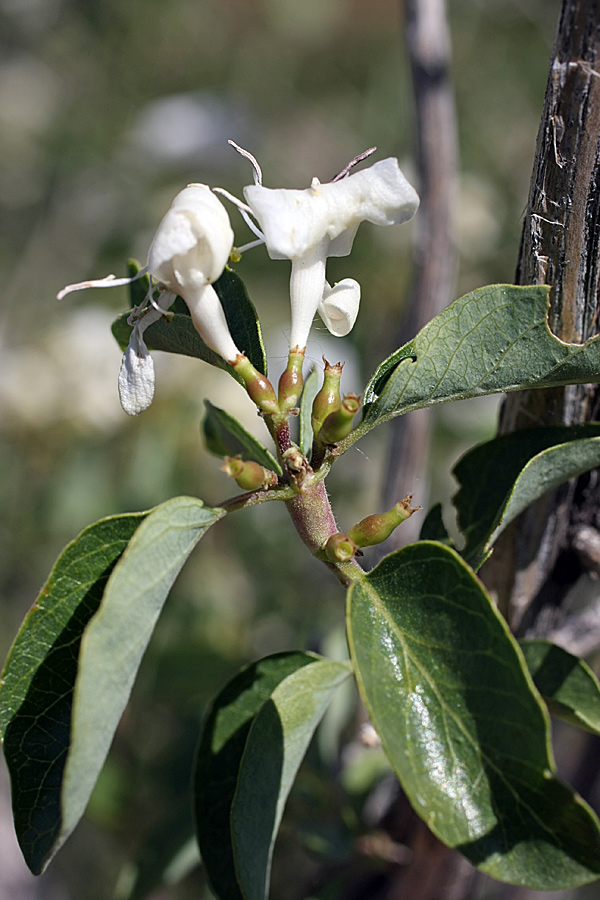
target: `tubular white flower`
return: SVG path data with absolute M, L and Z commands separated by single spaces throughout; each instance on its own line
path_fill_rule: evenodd
M 58 294 L 59 300 L 72 291 L 95 287 L 107 287 L 128 284 L 147 273 L 172 293 L 161 294 L 168 307 L 177 295 L 182 296 L 189 308 L 194 326 L 206 344 L 226 361 L 233 362 L 240 353 L 232 338 L 220 301 L 212 285 L 222 274 L 232 249 L 234 237 L 225 208 L 207 185 L 193 183 L 177 194 L 170 208 L 159 225 L 149 250 L 147 266 L 132 278 L 120 278 L 110 275 L 103 279 L 69 285 Z M 144 330 L 163 315 L 164 309 L 151 306 L 137 319 L 124 355 L 119 376 L 119 392 L 123 408 L 129 415 L 137 415 L 151 404 L 154 393 L 154 365 L 143 337 Z M 153 303 L 151 289 L 148 299 Z
M 292 310 L 290 347 L 304 349 L 312 320 L 320 304 L 326 309 L 325 261 L 328 256 L 344 256 L 350 253 L 359 224 L 364 220 L 379 225 L 401 224 L 413 216 L 419 205 L 418 195 L 403 175 L 395 158 L 388 158 L 338 181 L 322 184 L 315 178 L 310 188 L 304 190 L 270 189 L 258 184 L 245 187 L 244 195 L 264 234 L 268 253 L 272 259 L 289 259 L 293 262 L 290 286 Z M 325 312 L 324 321 L 333 334 L 342 334 L 337 325 L 332 328 L 335 317 Z M 355 318 L 343 313 L 341 318 L 352 327 Z
M 194 325 L 205 343 L 225 360 L 232 362 L 240 353 L 231 336 L 221 304 L 212 284 L 222 274 L 232 249 L 234 237 L 226 210 L 208 186 L 194 183 L 179 193 L 158 228 L 148 253 L 148 271 L 158 281 L 183 298 L 189 307 Z

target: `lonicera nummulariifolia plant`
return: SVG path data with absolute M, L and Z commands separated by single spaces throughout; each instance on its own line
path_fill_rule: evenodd
M 179 192 L 158 228 L 143 269 L 132 266 L 130 277 L 71 285 L 62 292 L 128 282 L 137 305 L 114 323 L 113 332 L 124 351 L 118 386 L 124 410 L 136 416 L 150 405 L 155 388 L 151 349 L 182 353 L 223 368 L 242 385 L 259 412 L 275 450 L 266 448 L 226 411 L 210 404 L 203 428 L 206 441 L 243 493 L 211 508 L 195 497 L 176 497 L 146 512 L 108 517 L 88 527 L 63 551 L 16 639 L 5 666 L 0 693 L 0 727 L 11 777 L 15 827 L 30 870 L 39 874 L 79 822 L 103 764 L 151 634 L 175 578 L 200 538 L 223 517 L 272 501 L 284 502 L 301 540 L 323 564 L 323 578 L 337 577 L 346 595 L 349 660 L 341 663 L 300 649 L 255 661 L 224 687 L 206 716 L 195 764 L 193 796 L 198 842 L 208 879 L 220 900 L 261 900 L 267 893 L 272 849 L 288 794 L 313 734 L 337 689 L 353 676 L 388 759 L 412 805 L 438 838 L 495 878 L 541 890 L 570 888 L 600 876 L 600 824 L 588 806 L 556 775 L 549 738 L 549 710 L 590 731 L 600 733 L 600 688 L 586 665 L 548 642 L 516 642 L 476 575 L 503 528 L 544 491 L 600 463 L 600 425 L 538 429 L 498 438 L 468 452 L 453 470 L 460 486 L 455 501 L 462 542 L 454 544 L 435 508 L 424 521 L 420 541 L 391 554 L 368 571 L 368 548 L 385 540 L 414 511 L 410 495 L 340 532 L 324 484 L 333 465 L 369 430 L 409 411 L 458 399 L 514 390 L 598 381 L 600 374 L 600 339 L 576 346 L 558 341 L 547 328 L 548 287 L 486 286 L 456 301 L 376 368 L 361 397 L 340 392 L 342 365 L 325 362 L 321 380 L 314 370 L 304 383 L 304 352 L 315 312 L 335 336 L 347 335 L 357 318 L 361 286 L 349 277 L 332 286 L 326 280 L 327 257 L 349 255 L 360 222 L 390 227 L 407 221 L 418 209 L 418 197 L 392 158 L 355 170 L 371 151 L 356 158 L 331 182 L 297 190 L 266 188 L 257 161 L 243 150 L 253 165 L 254 179 L 241 202 L 224 190 L 194 183 Z M 289 359 L 276 387 L 268 377 L 259 321 L 239 274 L 227 265 L 261 243 L 273 260 L 291 260 Z M 257 237 L 252 243 L 237 249 L 224 202 L 234 203 Z

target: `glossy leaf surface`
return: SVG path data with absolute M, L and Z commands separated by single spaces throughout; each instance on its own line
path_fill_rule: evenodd
M 595 880 L 600 873 L 600 824 L 586 804 L 556 777 L 549 741 L 549 721 L 513 637 L 476 577 L 457 553 L 442 544 L 425 542 L 409 546 L 385 558 L 369 575 L 350 589 L 348 601 L 349 642 L 361 693 L 390 760 L 414 808 L 443 842 L 461 851 L 473 863 L 495 878 L 541 890 L 558 890 Z
M 210 452 L 219 457 L 230 456 L 240 456 L 245 460 L 252 460 L 282 476 L 282 469 L 275 457 L 252 435 L 246 430 L 240 422 L 228 413 L 205 400 L 206 412 L 202 425 L 206 447 Z
M 493 285 L 482 288 L 455 301 L 424 327 L 414 339 L 393 354 L 378 367 L 365 392 L 363 424 L 358 430 L 357 436 L 380 422 L 412 410 L 454 400 L 528 388 L 600 381 L 600 338 L 594 338 L 583 345 L 567 345 L 549 333 L 547 322 L 548 286 L 521 287 L 508 285 Z
M 560 647 L 547 640 L 521 640 L 520 646 L 535 684 L 546 703 L 551 714 L 595 734 L 600 734 L 600 683 L 585 661 L 576 657 Z
M 195 777 L 195 813 L 201 854 L 213 888 L 220 900 L 263 900 L 267 890 L 272 848 L 288 793 L 311 737 L 335 689 L 352 674 L 348 665 L 322 659 L 310 653 L 294 652 L 268 657 L 245 669 L 228 684 L 215 701 L 206 722 L 198 753 Z

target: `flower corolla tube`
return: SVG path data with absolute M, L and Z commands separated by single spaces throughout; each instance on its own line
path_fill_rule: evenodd
M 315 178 L 309 188 L 302 190 L 272 189 L 256 184 L 245 187 L 244 196 L 263 232 L 268 253 L 272 259 L 290 259 L 292 264 L 290 284 L 291 316 L 290 350 L 304 351 L 314 316 L 317 310 L 328 329 L 336 336 L 344 336 L 352 329 L 358 313 L 360 286 L 352 279 L 344 279 L 332 288 L 326 283 L 326 258 L 346 256 L 350 253 L 359 224 L 364 221 L 379 225 L 395 225 L 408 221 L 420 205 L 418 195 L 401 172 L 397 159 L 389 157 L 363 170 L 323 185 Z
M 154 392 L 154 367 L 143 337 L 145 329 L 163 316 L 177 294 L 185 300 L 195 327 L 206 345 L 228 362 L 232 362 L 241 355 L 231 336 L 221 303 L 212 285 L 222 274 L 232 249 L 234 237 L 226 210 L 208 186 L 201 184 L 190 184 L 178 194 L 158 227 L 149 250 L 147 265 L 139 275 L 147 273 L 164 289 L 156 304 L 150 291 L 148 308 L 139 307 L 129 319 L 135 322 L 128 346 L 124 354 L 119 377 L 119 394 L 123 408 L 129 415 L 137 415 L 150 405 Z M 108 278 L 71 285 L 59 293 L 59 298 L 72 291 L 92 287 L 106 287 L 130 283 L 133 279 Z

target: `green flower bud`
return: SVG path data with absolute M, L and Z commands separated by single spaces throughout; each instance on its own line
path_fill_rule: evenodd
M 269 380 L 257 370 L 244 354 L 239 354 L 231 364 L 238 375 L 242 378 L 248 394 L 259 409 L 263 412 L 273 414 L 280 412 L 279 406 L 275 392 Z
M 359 547 L 363 547 L 376 545 L 387 539 L 398 526 L 421 507 L 411 507 L 412 495 L 408 495 L 403 500 L 398 502 L 392 509 L 387 512 L 368 516 L 352 527 L 348 533 L 349 538 Z
M 273 472 L 261 466 L 257 463 L 253 461 L 245 461 L 238 457 L 234 458 L 225 457 L 225 464 L 220 469 L 234 479 L 241 488 L 248 491 L 263 489 L 277 483 L 277 475 Z
M 313 401 L 311 422 L 314 436 L 317 436 L 324 421 L 330 413 L 334 412 L 339 409 L 341 405 L 340 388 L 340 382 L 343 366 L 341 362 L 331 366 L 323 357 L 325 367 L 324 372 L 323 385 Z
M 288 411 L 296 406 L 302 391 L 303 384 L 302 369 L 304 358 L 304 350 L 297 347 L 290 350 L 289 354 L 287 367 L 281 376 L 279 383 L 279 404 L 281 411 Z
M 343 399 L 340 408 L 329 414 L 324 421 L 319 432 L 318 439 L 321 444 L 332 445 L 337 443 L 344 439 L 351 431 L 353 419 L 360 407 L 360 398 L 353 394 L 348 394 Z
M 341 533 L 334 533 L 328 540 L 325 545 L 324 550 L 326 555 L 331 562 L 347 562 L 356 555 L 357 548 L 354 542 L 347 534 Z

